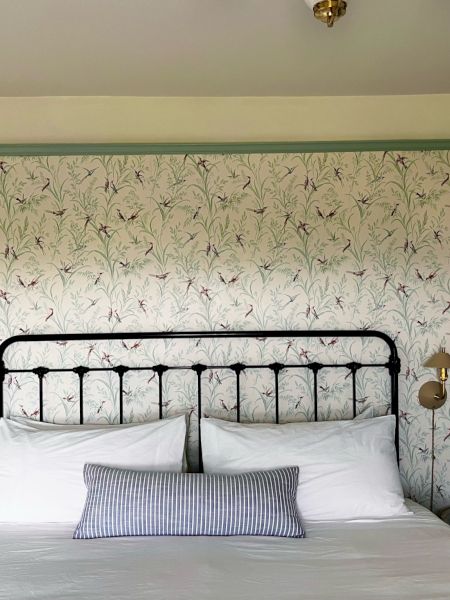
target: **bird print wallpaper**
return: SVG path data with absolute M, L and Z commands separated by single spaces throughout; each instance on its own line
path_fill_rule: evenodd
M 417 403 L 419 386 L 437 374 L 423 367 L 424 360 L 447 341 L 450 331 L 450 151 L 372 152 L 328 153 L 76 156 L 0 157 L 0 338 L 18 334 L 54 332 L 209 330 L 375 329 L 388 333 L 397 343 L 402 364 L 400 379 L 400 465 L 405 494 L 427 505 L 430 497 L 432 414 Z M 65 343 L 8 352 L 17 363 L 37 366 L 45 360 L 64 365 L 75 356 L 78 364 L 135 364 L 186 357 L 223 365 L 220 360 L 273 357 L 282 362 L 359 359 L 361 353 L 372 359 L 387 350 L 379 340 L 347 341 L 331 337 L 316 339 L 255 340 L 228 344 L 165 342 L 149 343 L 139 339 L 115 344 L 84 342 L 71 351 Z M 450 504 L 450 405 L 449 401 L 436 412 L 435 443 L 435 509 Z M 59 372 L 45 376 L 46 399 L 45 420 L 58 422 L 77 421 L 77 379 Z M 128 420 L 157 417 L 157 386 L 154 374 L 132 372 L 124 381 L 125 410 Z M 273 412 L 273 383 L 270 372 L 247 372 L 243 384 L 243 420 L 271 420 Z M 320 418 L 351 418 L 351 384 L 345 372 L 334 373 L 320 372 Z M 89 374 L 86 390 L 87 419 L 116 423 L 114 373 Z M 205 407 L 213 414 L 234 419 L 233 373 L 213 369 L 204 376 Z M 292 375 L 288 385 L 280 375 L 280 394 L 285 385 L 284 420 L 311 418 L 311 373 L 305 369 Z M 38 417 L 36 378 L 9 373 L 5 382 L 10 413 Z M 357 393 L 358 412 L 369 415 L 369 404 L 385 414 L 389 401 L 389 381 L 375 382 L 374 371 L 358 374 Z M 177 379 L 165 377 L 165 411 L 195 413 L 195 375 Z

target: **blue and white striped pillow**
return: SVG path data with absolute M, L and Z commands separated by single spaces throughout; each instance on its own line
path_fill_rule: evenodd
M 299 470 L 297 466 L 272 470 L 232 475 L 133 471 L 88 464 L 84 468 L 84 478 L 88 489 L 86 502 L 81 519 L 73 535 L 77 539 L 124 536 L 149 535 L 209 535 L 214 536 L 255 535 L 293 537 L 305 537 L 296 505 L 296 494 Z

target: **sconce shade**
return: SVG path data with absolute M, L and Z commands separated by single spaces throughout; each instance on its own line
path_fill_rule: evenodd
M 450 369 L 450 354 L 442 351 L 436 353 L 427 360 L 424 364 L 425 367 L 441 369 L 441 368 Z

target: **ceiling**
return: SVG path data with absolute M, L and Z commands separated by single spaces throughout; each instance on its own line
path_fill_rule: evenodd
M 0 0 L 0 96 L 280 96 L 450 93 L 450 0 L 348 0 L 348 15 L 330 29 L 315 20 L 303 0 Z

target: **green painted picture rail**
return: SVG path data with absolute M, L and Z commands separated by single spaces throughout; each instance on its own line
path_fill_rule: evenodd
M 389 151 L 419 151 L 450 150 L 450 139 L 426 139 L 424 140 L 375 140 L 343 141 L 297 142 L 260 142 L 218 143 L 163 143 L 159 144 L 141 143 L 103 143 L 82 144 L 78 143 L 60 144 L 0 144 L 0 156 L 57 156 L 80 155 L 158 155 L 181 154 L 260 154 L 307 153 Z

